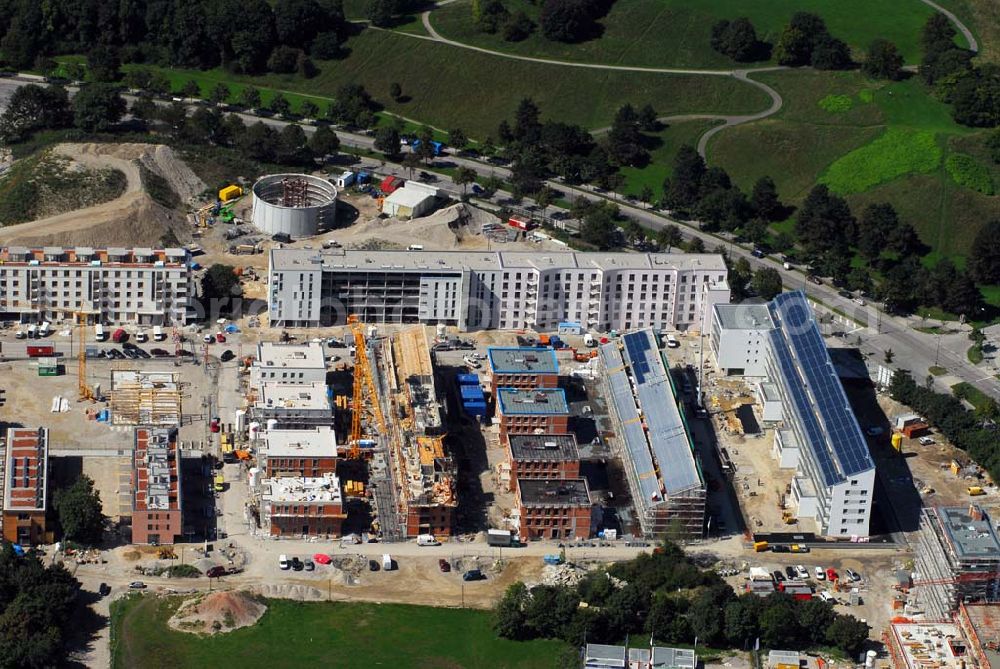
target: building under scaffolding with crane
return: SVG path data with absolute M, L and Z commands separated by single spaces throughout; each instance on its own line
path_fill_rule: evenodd
M 1000 602 L 1000 538 L 985 512 L 975 504 L 968 507 L 947 507 L 925 508 L 922 513 L 916 563 L 917 575 L 913 583 L 917 607 L 929 617 L 943 619 L 949 617 L 962 602 Z
M 139 425 L 168 428 L 180 426 L 182 411 L 182 395 L 176 372 L 125 370 L 112 370 L 111 377 L 110 400 L 111 419 L 113 425 Z
M 407 537 L 428 534 L 447 536 L 452 534 L 457 505 L 455 461 L 445 450 L 443 429 L 442 408 L 437 395 L 429 347 L 423 326 L 416 326 L 401 331 L 391 338 L 372 339 L 373 367 L 385 416 L 392 417 L 383 436 L 389 457 L 389 468 L 396 499 L 401 535 Z
M 618 341 L 613 341 L 600 347 L 600 358 L 605 370 L 604 381 L 614 426 L 616 448 L 622 459 L 642 535 L 652 538 L 701 538 L 704 524 L 706 489 L 703 472 L 694 451 L 692 438 L 675 388 L 657 346 L 655 335 L 650 328 L 626 334 Z

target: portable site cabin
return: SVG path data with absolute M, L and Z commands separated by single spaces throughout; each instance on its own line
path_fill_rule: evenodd
M 355 182 L 355 173 L 351 171 L 346 171 L 336 178 L 335 182 L 336 188 L 344 189 L 351 185 Z
M 224 203 L 241 196 L 242 194 L 242 187 L 235 185 L 231 185 L 219 190 L 218 196 L 220 201 Z
M 439 190 L 435 187 L 413 182 L 408 182 L 403 187 L 396 190 L 383 201 L 382 212 L 388 215 L 399 218 L 416 218 L 424 215 L 435 208 Z

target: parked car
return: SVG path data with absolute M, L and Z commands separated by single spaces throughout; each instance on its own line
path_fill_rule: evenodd
M 210 578 L 219 578 L 227 574 L 225 566 L 215 566 L 206 571 L 206 576 Z
M 808 579 L 809 575 L 808 571 L 807 571 L 803 565 L 797 565 L 794 567 L 797 578 L 802 579 Z
M 486 576 L 482 572 L 480 569 L 471 569 L 473 570 L 466 571 L 463 575 L 463 581 L 472 581 L 485 580 Z
M 378 561 L 373 559 L 369 559 L 369 571 L 375 572 L 380 570 L 380 565 Z
M 308 559 L 304 561 L 304 567 L 306 571 L 314 571 L 315 569 L 315 565 L 313 561 Z
M 818 277 L 814 275 L 809 275 L 807 278 L 809 282 L 810 282 L 816 285 L 823 285 L 823 281 Z
M 791 566 L 785 566 L 785 573 L 788 579 L 793 579 L 797 578 L 797 576 L 795 568 Z
M 773 573 L 774 582 L 779 583 L 784 582 L 785 580 L 784 574 L 779 570 L 775 570 Z
M 439 567 L 441 572 L 446 573 L 451 572 L 451 566 L 447 559 L 441 558 L 439 561 Z
M 933 445 L 937 442 L 932 438 L 927 436 L 923 436 L 918 439 L 920 444 L 926 446 Z
M 153 348 L 150 352 L 153 357 L 161 358 L 159 357 L 169 357 L 170 353 L 163 349 L 157 348 Z
M 817 580 L 821 581 L 826 579 L 826 574 L 821 566 L 816 566 L 814 569 L 814 575 Z
M 106 583 L 102 582 L 99 586 L 98 592 L 101 597 L 108 596 L 111 592 L 111 587 Z
M 303 562 L 297 557 L 293 557 L 291 560 L 291 568 L 295 571 L 302 571 L 304 567 Z
M 281 570 L 287 570 L 291 567 L 288 559 L 286 555 L 283 554 L 279 556 L 279 566 Z
M 849 568 L 845 569 L 845 573 L 849 579 L 853 582 L 857 582 L 861 580 L 861 576 L 856 572 Z
M 790 547 L 786 545 L 779 544 L 771 546 L 771 551 L 775 553 L 790 553 Z
M 765 257 L 765 255 L 766 255 L 764 250 L 760 248 L 754 248 L 752 251 L 752 256 L 760 259 Z
M 220 357 L 222 362 L 228 362 L 236 357 L 234 353 L 230 350 L 225 350 Z
M 832 568 L 827 568 L 826 573 L 827 579 L 833 582 L 837 581 L 838 577 L 838 573 Z
M 145 589 L 147 587 L 145 583 L 141 581 L 133 581 L 128 586 L 130 589 L 137 590 Z
M 222 332 L 217 332 L 215 335 L 215 341 L 219 343 L 225 343 L 227 340 L 225 336 Z
M 207 334 L 203 336 L 203 341 L 208 344 L 213 343 L 215 340 L 212 334 Z

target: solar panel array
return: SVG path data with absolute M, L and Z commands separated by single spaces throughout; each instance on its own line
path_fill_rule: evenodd
M 804 294 L 800 291 L 781 294 L 772 301 L 770 307 L 772 315 L 779 328 L 770 333 L 771 346 L 780 366 L 786 387 L 794 403 L 827 485 L 833 485 L 850 476 L 872 469 L 874 465 L 869 450 L 836 372 Z
M 605 368 L 612 402 L 622 424 L 622 433 L 620 437 L 628 454 L 629 464 L 633 469 L 640 488 L 637 504 L 645 509 L 652 503 L 654 497 L 660 494 L 660 483 L 655 474 L 655 469 L 627 374 L 625 370 L 624 361 L 616 343 L 613 342 L 600 346 L 600 357 Z
M 646 422 L 648 438 L 667 495 L 673 495 L 701 486 L 702 482 L 682 417 L 666 370 L 656 344 L 655 336 L 650 328 L 623 335 L 623 341 L 627 360 L 636 381 L 636 392 Z

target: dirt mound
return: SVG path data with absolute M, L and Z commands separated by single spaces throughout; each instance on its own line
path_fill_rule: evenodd
M 119 246 L 158 246 L 166 235 L 184 242 L 190 234 L 184 216 L 153 201 L 143 189 L 139 163 L 165 179 L 183 202 L 205 190 L 205 185 L 167 146 L 129 143 L 124 144 L 59 144 L 52 150 L 84 166 L 94 169 L 114 168 L 125 174 L 127 185 L 122 196 L 108 202 L 21 224 L 0 228 L 0 243 L 27 245 L 62 245 L 105 246 L 110 238 Z
M 324 601 L 327 597 L 326 593 L 315 587 L 301 585 L 279 584 L 261 584 L 253 588 L 254 592 L 268 598 L 288 599 L 300 601 Z
M 248 593 L 239 591 L 234 592 L 222 591 L 197 596 L 185 601 L 168 621 L 169 626 L 176 630 L 198 634 L 210 634 L 222 633 L 253 625 L 262 617 L 267 607 Z
M 479 246 L 486 247 L 486 242 L 481 235 L 483 223 L 496 222 L 496 218 L 482 210 L 460 203 L 435 212 L 429 216 L 405 221 L 393 218 L 375 219 L 356 227 L 348 246 L 357 249 L 400 249 L 412 243 L 422 243 L 429 249 L 442 250 L 467 249 Z

